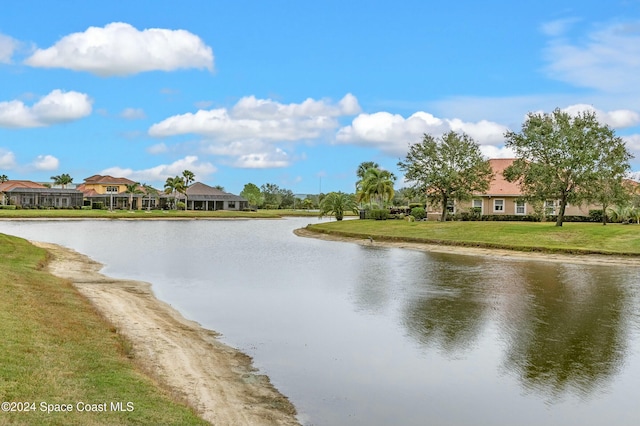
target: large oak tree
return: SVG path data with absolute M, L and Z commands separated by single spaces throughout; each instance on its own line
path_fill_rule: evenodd
M 442 207 L 441 221 L 446 221 L 448 201 L 461 201 L 470 199 L 474 192 L 484 192 L 489 188 L 489 184 L 493 174 L 490 164 L 482 155 L 478 144 L 468 135 L 451 131 L 438 138 L 428 134 L 424 135 L 422 142 L 411 145 L 405 160 L 398 163 L 398 167 L 405 172 L 405 179 L 413 183 L 414 188 L 426 194 L 429 201 Z
M 556 108 L 551 114 L 530 113 L 524 123 L 521 132 L 510 131 L 505 134 L 506 146 L 514 150 L 517 160 L 505 170 L 504 175 L 507 180 L 520 182 L 525 198 L 538 201 L 559 200 L 559 210 L 557 216 L 556 226 L 562 226 L 567 204 L 579 204 L 587 200 L 597 199 L 604 203 L 607 198 L 606 192 L 630 170 L 629 161 L 632 157 L 621 138 L 616 136 L 614 131 L 606 125 L 599 123 L 594 112 L 579 113 L 575 117 Z M 597 189 L 601 189 L 602 194 L 597 194 Z

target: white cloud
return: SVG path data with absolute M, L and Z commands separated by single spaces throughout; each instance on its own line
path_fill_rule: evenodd
M 633 127 L 640 124 L 640 114 L 634 111 L 628 110 L 616 110 L 607 112 L 597 109 L 591 105 L 581 104 L 575 104 L 562 109 L 574 117 L 579 113 L 590 112 L 595 113 L 597 120 L 613 128 L 618 128 Z
M 275 145 L 281 143 L 293 143 L 306 140 L 316 139 L 323 135 L 329 136 L 339 126 L 338 117 L 356 114 L 361 110 L 355 95 L 347 94 L 338 103 L 333 103 L 328 100 L 315 100 L 310 98 L 300 103 L 285 104 L 268 99 L 259 99 L 253 96 L 243 97 L 230 109 L 220 108 L 173 116 L 151 126 L 149 130 L 150 135 L 156 137 L 165 137 L 186 134 L 198 134 L 206 137 L 204 151 L 209 154 L 233 157 L 229 164 L 236 167 L 247 168 L 264 168 L 287 167 L 293 160 L 283 148 Z
M 566 33 L 569 28 L 574 24 L 581 20 L 578 18 L 563 18 L 565 19 L 560 19 L 543 23 L 539 26 L 542 33 L 548 36 L 555 37 L 560 36 Z
M 205 110 L 173 116 L 151 126 L 148 133 L 152 136 L 159 137 L 187 134 L 199 134 L 225 141 L 259 138 L 263 140 L 282 141 L 292 141 L 317 138 L 325 131 L 335 129 L 338 125 L 336 118 L 343 115 L 350 115 L 359 110 L 356 97 L 348 93 L 337 105 L 332 105 L 328 101 L 308 99 L 301 103 L 284 104 L 267 99 L 258 99 L 253 96 L 245 97 L 239 100 L 231 110 L 224 108 Z
M 31 107 L 27 106 L 21 101 L 16 100 L 5 102 L 0 102 L 0 127 L 16 128 L 39 127 L 76 120 L 89 115 L 92 110 L 92 102 L 88 95 L 74 91 L 64 92 L 60 90 L 54 90 L 47 95 L 43 97 Z
M 59 160 L 55 157 L 51 155 L 40 155 L 34 160 L 33 165 L 37 170 L 44 171 L 48 171 L 57 170 L 59 166 Z
M 210 143 L 203 148 L 204 152 L 211 155 L 224 156 L 234 158 L 230 163 L 232 166 L 240 168 L 280 168 L 289 166 L 293 161 L 287 152 L 280 148 L 256 139 L 236 141 L 222 144 Z
M 400 115 L 386 112 L 379 112 L 371 114 L 360 114 L 353 120 L 351 125 L 342 128 L 338 131 L 336 139 L 338 143 L 355 144 L 375 147 L 386 153 L 394 155 L 404 155 L 410 143 L 419 142 L 424 134 L 441 135 L 450 130 L 466 133 L 481 144 L 497 145 L 504 141 L 503 136 L 507 128 L 497 123 L 484 120 L 476 122 L 465 122 L 459 119 L 444 119 L 438 118 L 429 113 L 420 111 L 413 114 L 406 119 Z
M 277 147 L 274 152 L 268 153 L 257 153 L 242 155 L 238 158 L 234 164 L 235 167 L 244 168 L 251 168 L 255 169 L 260 168 L 277 168 L 286 167 L 291 163 L 287 153 Z
M 7 64 L 11 63 L 11 59 L 15 50 L 16 50 L 18 46 L 18 42 L 14 39 L 8 36 L 4 35 L 0 33 L 0 63 L 4 63 Z
M 482 155 L 489 159 L 500 158 L 516 158 L 516 154 L 512 149 L 502 146 L 498 147 L 491 145 L 481 145 L 480 148 Z
M 160 143 L 151 146 L 146 149 L 147 152 L 151 154 L 159 154 L 164 153 L 168 151 L 168 146 L 164 143 Z
M 632 135 L 629 135 L 621 137 L 625 143 L 628 149 L 636 158 L 640 158 L 640 134 L 636 134 Z
M 636 93 L 640 92 L 640 22 L 617 23 L 604 26 L 581 39 L 585 42 L 576 42 L 563 38 L 552 38 L 545 51 L 546 59 L 550 62 L 546 69 L 548 77 L 566 82 L 573 85 L 613 92 L 626 92 L 631 91 Z
M 157 70 L 166 71 L 188 68 L 207 69 L 212 71 L 214 59 L 212 49 L 197 36 L 185 30 L 173 30 L 154 28 L 141 31 L 126 23 L 117 22 L 101 27 L 90 27 L 86 31 L 66 35 L 54 45 L 45 49 L 37 49 L 34 54 L 24 62 L 32 67 L 63 68 L 78 71 L 86 71 L 101 76 L 122 76 Z
M 99 173 L 102 174 L 129 178 L 129 179 L 140 182 L 164 182 L 166 178 L 181 175 L 184 170 L 191 170 L 196 176 L 196 180 L 201 180 L 210 174 L 215 173 L 217 169 L 211 163 L 198 161 L 198 156 L 187 156 L 168 165 L 159 165 L 151 168 L 140 170 L 135 170 L 128 168 L 115 167 L 107 168 Z
M 120 113 L 120 117 L 130 120 L 142 119 L 146 118 L 146 115 L 143 109 L 139 108 L 126 108 Z
M 0 148 L 0 169 L 6 170 L 10 170 L 16 167 L 16 161 L 14 152 L 3 150 L 5 149 Z M 6 174 L 1 172 L 3 171 L 0 170 L 0 174 Z

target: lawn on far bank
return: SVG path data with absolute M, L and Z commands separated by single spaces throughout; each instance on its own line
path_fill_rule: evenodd
M 509 249 L 523 251 L 562 252 L 567 253 L 586 254 L 590 253 L 624 255 L 640 255 L 640 225 L 609 224 L 605 226 L 597 223 L 566 223 L 561 227 L 556 227 L 554 222 L 535 223 L 531 222 L 493 222 L 489 221 L 473 222 L 409 222 L 401 220 L 350 220 L 309 225 L 308 230 L 355 238 L 403 241 Z
M 4 405 L 0 415 L 0 424 L 48 424 L 119 425 L 130 424 L 195 425 L 208 424 L 187 407 L 174 401 L 171 395 L 159 388 L 155 382 L 135 368 L 135 361 L 128 358 L 130 346 L 124 338 L 98 314 L 89 301 L 80 295 L 70 282 L 56 277 L 42 270 L 47 260 L 47 252 L 21 239 L 0 234 L 0 340 L 2 347 L 0 354 L 0 401 Z M 112 411 L 120 402 L 123 411 Z M 48 409 L 57 410 L 64 409 L 68 412 L 47 412 Z M 87 412 L 92 408 L 105 411 Z
M 132 210 L 116 210 L 112 211 L 104 210 L 42 209 L 18 209 L 14 210 L 0 209 L 0 219 L 29 219 L 33 218 L 52 219 L 212 219 L 235 218 L 239 219 L 258 218 L 279 218 L 285 216 L 318 216 L 318 211 L 298 210 L 274 210 L 240 211 L 225 210 L 209 211 L 159 210 Z

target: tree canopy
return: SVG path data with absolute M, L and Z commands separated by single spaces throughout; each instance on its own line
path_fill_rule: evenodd
M 66 185 L 70 184 L 73 182 L 73 178 L 68 174 L 61 174 L 63 175 L 59 175 L 53 176 L 51 178 L 55 185 L 59 185 L 63 188 L 66 188 Z
M 598 201 L 606 205 L 617 197 L 619 192 L 616 187 L 630 168 L 629 161 L 632 157 L 621 138 L 616 136 L 614 131 L 606 125 L 600 124 L 593 112 L 580 113 L 573 117 L 566 112 L 557 109 L 549 114 L 528 114 L 520 132 L 509 131 L 505 134 L 506 146 L 514 150 L 517 156 L 516 161 L 504 171 L 504 177 L 510 181 L 519 181 L 526 198 L 534 201 L 559 200 L 559 210 L 557 216 L 556 226 L 562 226 L 567 204 L 579 204 L 587 200 Z
M 468 134 L 450 131 L 438 138 L 428 134 L 424 135 L 422 142 L 411 145 L 404 161 L 398 162 L 398 167 L 405 172 L 405 179 L 413 183 L 412 187 L 426 195 L 428 200 L 432 204 L 441 206 L 442 210 L 441 220 L 445 222 L 447 214 L 447 206 L 450 201 L 461 201 L 471 199 L 473 192 L 485 192 L 489 187 L 489 183 L 493 175 L 489 162 L 483 158 L 478 144 Z
M 259 187 L 252 183 L 245 184 L 243 189 L 239 194 L 248 201 L 249 205 L 257 208 L 262 206 L 264 200 L 261 192 Z
M 356 183 L 357 201 L 362 202 L 370 202 L 374 201 L 380 204 L 380 208 L 384 206 L 386 202 L 390 202 L 393 198 L 394 194 L 394 182 L 396 178 L 391 172 L 379 168 L 376 163 L 369 162 L 361 164 L 357 171 L 357 177 L 362 174 L 361 179 Z M 371 166 L 362 172 L 361 167 L 370 163 Z

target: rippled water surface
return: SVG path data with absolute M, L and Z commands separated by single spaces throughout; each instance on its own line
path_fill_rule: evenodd
M 640 269 L 621 266 L 591 266 L 440 254 L 298 238 L 291 231 L 317 219 L 300 218 L 283 220 L 202 221 L 0 221 L 0 232 L 59 244 L 76 249 L 105 264 L 104 274 L 152 282 L 156 295 L 182 312 L 185 316 L 223 334 L 223 340 L 253 356 L 257 367 L 298 407 L 301 422 L 308 425 L 603 425 L 634 425 L 640 423 L 640 296 Z

